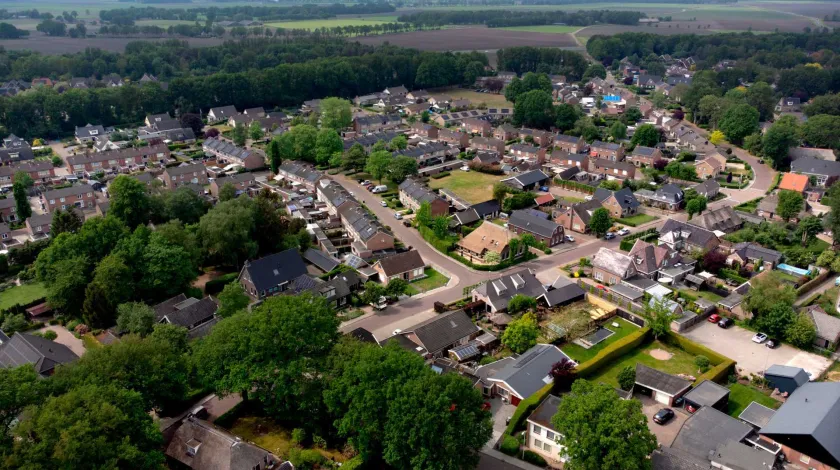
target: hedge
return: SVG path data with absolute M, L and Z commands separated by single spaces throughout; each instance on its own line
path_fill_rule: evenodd
M 650 335 L 650 327 L 643 327 L 637 331 L 607 346 L 596 354 L 593 358 L 577 366 L 575 370 L 578 378 L 586 378 L 593 375 L 605 366 L 617 358 L 634 349 L 647 340 Z
M 520 402 L 512 416 L 510 421 L 505 431 L 506 436 L 512 436 L 517 430 L 521 428 L 527 418 L 533 411 L 553 390 L 553 383 L 549 383 L 530 396 L 520 401 Z M 518 441 L 517 448 L 518 450 Z
M 559 187 L 589 194 L 593 194 L 595 192 L 596 188 L 586 184 L 580 183 L 573 181 L 567 181 L 559 179 L 555 179 L 554 181 Z
M 809 292 L 815 288 L 829 277 L 830 273 L 829 269 L 825 269 L 818 275 L 798 288 L 796 292 L 798 297 L 803 295 Z
M 689 339 L 685 337 L 669 331 L 665 335 L 665 341 L 670 342 L 687 352 L 696 356 L 701 355 L 706 356 L 715 367 L 712 368 L 705 373 L 699 376 L 695 382 L 695 386 L 704 380 L 709 380 L 715 382 L 721 382 L 729 376 L 736 363 L 735 361 Z
M 205 285 L 205 294 L 210 295 L 216 294 L 222 291 L 227 284 L 236 280 L 239 274 L 235 272 L 223 275 L 215 279 L 208 281 Z
M 520 444 L 518 440 L 514 437 L 510 435 L 504 435 L 500 447 L 500 451 L 508 455 L 515 456 L 518 454 L 520 448 Z
M 445 177 L 450 176 L 451 173 L 449 171 L 445 171 L 429 176 L 433 179 L 440 179 Z
M 436 249 L 441 252 L 445 254 L 449 252 L 454 244 L 454 241 L 450 240 L 443 240 L 437 237 L 433 230 L 427 227 L 423 226 L 418 226 L 418 230 L 422 238 L 430 244 Z
M 534 452 L 529 450 L 525 450 L 523 454 L 523 460 L 534 465 L 542 467 L 546 467 L 547 463 L 545 459 L 538 454 Z

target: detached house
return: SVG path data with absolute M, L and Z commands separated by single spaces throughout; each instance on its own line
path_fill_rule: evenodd
M 463 149 L 470 146 L 470 137 L 467 133 L 451 129 L 442 128 L 437 131 L 437 139 L 442 142 L 452 145 L 461 149 Z
M 373 265 L 373 269 L 378 273 L 380 282 L 386 286 L 391 279 L 401 279 L 410 282 L 425 277 L 425 270 L 426 264 L 417 250 L 411 250 L 401 253 L 395 254 L 379 260 Z
M 670 183 L 664 185 L 653 192 L 649 190 L 638 190 L 635 194 L 641 201 L 651 206 L 657 207 L 661 209 L 672 211 L 676 211 L 680 209 L 684 202 L 684 193 L 680 187 Z
M 712 232 L 703 228 L 673 219 L 668 219 L 664 225 L 659 230 L 660 235 L 659 240 L 660 244 L 668 245 L 672 249 L 678 251 L 699 251 L 704 252 L 716 248 L 720 243 L 718 237 Z
M 25 161 L 35 160 L 35 155 L 31 148 L 28 146 L 1 148 L 0 151 L 0 165 L 8 165 Z
M 699 195 L 705 197 L 709 200 L 713 198 L 718 195 L 720 188 L 720 184 L 713 179 L 708 179 L 692 187 L 697 193 Z
M 658 148 L 647 147 L 643 146 L 636 146 L 631 154 L 626 160 L 637 167 L 648 167 L 652 166 L 657 162 L 663 159 L 661 152 Z
M 607 209 L 610 213 L 611 217 L 616 218 L 622 218 L 636 214 L 640 203 L 629 188 L 623 188 L 618 191 L 612 191 L 602 188 L 598 188 L 593 195 L 593 200 L 599 201 L 603 207 Z
M 756 243 L 750 242 L 742 242 L 734 245 L 731 250 L 726 260 L 727 265 L 752 266 L 756 269 L 760 267 L 771 270 L 775 268 L 782 260 L 782 253 L 762 246 Z
M 801 99 L 797 97 L 784 97 L 780 99 L 775 108 L 775 112 L 778 114 L 785 113 L 797 113 L 802 111 Z
M 246 261 L 239 275 L 238 280 L 246 293 L 254 300 L 259 300 L 286 292 L 292 288 L 293 281 L 302 276 L 306 276 L 307 270 L 303 260 L 295 247 L 287 250 L 252 261 Z
M 473 323 L 470 317 L 462 310 L 457 310 L 441 314 L 419 324 L 399 334 L 418 347 L 414 350 L 423 351 L 424 356 L 431 358 L 443 357 L 447 350 L 454 347 L 466 344 L 481 335 L 483 331 Z
M 206 297 L 201 300 L 181 294 L 153 306 L 157 323 L 179 325 L 186 329 L 190 338 L 199 338 L 207 335 L 211 328 L 221 319 L 215 314 L 219 307 L 211 297 Z
M 826 187 L 835 181 L 840 177 L 840 162 L 827 160 L 811 157 L 802 157 L 791 162 L 791 172 L 815 177 L 817 186 L 822 187 Z
M 170 167 L 165 170 L 162 175 L 163 180 L 167 188 L 171 189 L 175 189 L 181 186 L 191 184 L 195 184 L 203 186 L 209 183 L 205 166 L 202 164 L 184 164 L 174 167 Z
M 717 209 L 708 210 L 692 219 L 687 223 L 701 227 L 713 232 L 718 232 L 731 233 L 743 227 L 744 221 L 739 214 L 739 211 L 735 211 L 731 206 L 723 206 Z
M 456 243 L 456 250 L 458 254 L 473 263 L 480 264 L 496 264 L 498 261 L 490 263 L 486 259 L 489 252 L 496 253 L 501 261 L 508 258 L 510 254 L 509 249 L 510 240 L 514 239 L 516 235 L 505 228 L 489 222 L 483 222 L 479 227 Z
M 571 154 L 582 153 L 586 147 L 586 143 L 583 137 L 577 137 L 561 134 L 554 136 L 554 146 Z
M 645 242 L 638 238 L 635 242 L 628 255 L 633 261 L 636 272 L 641 276 L 649 279 L 656 280 L 658 271 L 680 262 L 681 258 L 677 252 L 672 250 L 666 245 L 655 245 Z
M 519 234 L 528 233 L 534 236 L 538 242 L 542 242 L 551 247 L 558 245 L 564 241 L 564 227 L 551 220 L 542 217 L 536 216 L 533 212 L 525 210 L 516 210 L 511 213 L 508 223 L 509 230 Z
M 574 204 L 564 209 L 555 212 L 554 217 L 554 221 L 560 225 L 566 230 L 571 230 L 580 233 L 589 233 L 589 221 L 595 210 L 603 207 L 600 201 L 593 199 L 592 200 L 580 203 Z
M 207 121 L 210 123 L 216 123 L 226 121 L 230 119 L 230 118 L 239 114 L 235 107 L 231 105 L 232 106 L 227 106 L 211 108 L 207 115 Z
M 551 381 L 550 371 L 553 365 L 564 359 L 572 360 L 557 347 L 549 344 L 538 344 L 521 355 L 506 362 L 505 366 L 481 381 L 486 382 L 490 386 L 485 388 L 485 394 L 492 396 L 498 395 L 507 400 L 514 406 L 518 405 L 520 401 L 528 398 Z M 480 374 L 481 367 L 476 372 Z
M 591 157 L 609 160 L 615 162 L 624 161 L 625 151 L 623 144 L 608 143 L 596 140 L 590 146 L 589 153 Z
M 47 211 L 51 213 L 58 208 L 63 209 L 74 208 L 72 207 L 93 209 L 96 201 L 94 194 L 94 189 L 89 185 L 78 185 L 46 192 L 41 197 Z
M 717 178 L 725 168 L 725 159 L 722 163 L 719 159 L 712 157 L 708 157 L 695 163 L 695 169 L 699 178 L 704 179 Z
M 445 200 L 437 195 L 420 183 L 412 179 L 408 179 L 399 185 L 399 199 L 402 204 L 416 212 L 424 202 L 430 203 L 431 213 L 433 217 L 444 216 L 448 216 L 449 212 L 449 203 Z
M 106 136 L 106 133 L 102 125 L 96 125 L 88 124 L 83 127 L 76 127 L 75 134 L 76 141 L 80 144 L 85 144 Z
M 57 366 L 70 363 L 76 361 L 79 357 L 65 345 L 35 335 L 24 333 L 16 333 L 4 341 L 0 341 L 0 368 L 12 369 L 27 364 L 32 365 L 36 372 L 42 377 L 50 377 Z
M 513 139 L 518 138 L 519 134 L 519 129 L 514 126 L 510 124 L 502 124 L 496 128 L 493 132 L 493 137 L 496 139 L 501 140 L 506 142 Z
M 633 259 L 629 256 L 614 250 L 603 247 L 593 256 L 592 263 L 592 275 L 595 280 L 610 285 L 617 284 L 635 275 L 637 273 Z
M 529 416 L 527 420 L 528 425 L 527 430 L 526 448 L 538 454 L 548 461 L 557 464 L 561 465 L 566 462 L 568 458 L 565 454 L 565 446 L 559 443 L 562 436 L 554 427 L 552 423 L 552 418 L 557 413 L 561 398 L 550 394 Z

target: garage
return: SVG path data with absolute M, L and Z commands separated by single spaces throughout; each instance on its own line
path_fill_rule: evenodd
M 690 389 L 692 382 L 673 375 L 668 374 L 641 364 L 637 362 L 636 369 L 636 379 L 634 391 L 644 395 L 649 396 L 657 402 L 667 406 L 673 405 L 675 399 L 680 397 Z

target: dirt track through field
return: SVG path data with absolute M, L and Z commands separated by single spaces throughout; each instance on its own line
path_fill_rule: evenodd
M 524 46 L 579 48 L 578 44 L 570 34 L 540 33 L 506 30 L 494 28 L 478 27 L 465 27 L 384 35 L 356 38 L 361 43 L 374 45 L 388 42 L 394 45 L 432 51 L 459 50 L 493 50 L 507 47 Z

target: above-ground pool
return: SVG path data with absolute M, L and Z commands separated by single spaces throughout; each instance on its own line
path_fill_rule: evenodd
M 777 269 L 793 275 L 801 276 L 805 276 L 809 275 L 809 271 L 805 269 L 798 268 L 787 264 L 782 263 L 777 266 Z

